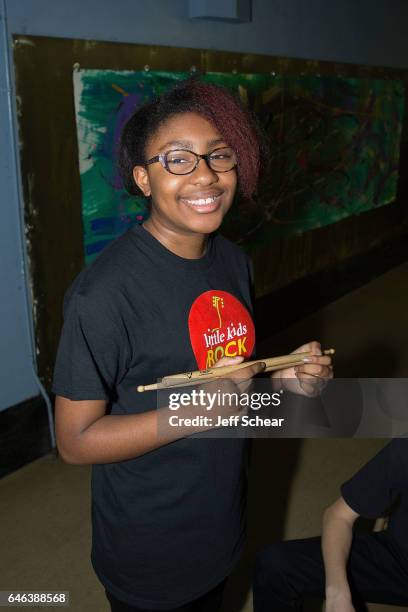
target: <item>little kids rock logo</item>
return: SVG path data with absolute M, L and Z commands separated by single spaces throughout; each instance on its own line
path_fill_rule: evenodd
M 224 291 L 210 290 L 200 295 L 194 302 L 190 310 L 188 322 L 191 343 L 197 363 L 199 369 L 206 369 L 211 367 L 222 357 L 244 356 L 246 358 L 251 355 L 255 341 L 255 331 L 253 322 L 249 313 L 239 300 L 229 293 Z

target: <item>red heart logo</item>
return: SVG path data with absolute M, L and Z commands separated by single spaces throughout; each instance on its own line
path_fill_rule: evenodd
M 242 355 L 246 359 L 251 356 L 255 343 L 255 328 L 250 314 L 240 301 L 228 292 L 215 290 L 209 290 L 198 296 L 191 307 L 188 320 L 190 339 L 192 347 L 199 369 L 206 369 L 211 367 L 223 356 L 233 357 Z

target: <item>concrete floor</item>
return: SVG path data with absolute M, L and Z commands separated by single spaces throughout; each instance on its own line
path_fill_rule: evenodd
M 0 543 L 1 557 L 0 590 L 70 590 L 71 610 L 78 612 L 109 612 L 103 589 L 94 574 L 89 561 L 90 545 L 90 471 L 88 467 L 69 466 L 49 455 L 0 480 Z M 248 612 L 252 611 L 249 580 L 253 556 L 258 549 L 275 539 L 313 536 L 320 533 L 320 518 L 323 508 L 338 496 L 339 485 L 385 444 L 384 439 L 291 439 L 287 440 L 256 440 L 252 460 L 249 491 L 249 539 L 247 552 L 231 578 L 227 591 L 223 612 Z M 405 288 L 408 271 L 408 263 L 393 270 L 264 343 L 263 348 L 270 354 L 281 354 L 316 336 L 324 345 L 337 347 L 336 364 L 341 376 L 374 376 L 407 377 L 408 353 L 405 346 L 408 327 L 408 306 Z M 372 606 L 372 611 L 404 610 L 408 608 Z

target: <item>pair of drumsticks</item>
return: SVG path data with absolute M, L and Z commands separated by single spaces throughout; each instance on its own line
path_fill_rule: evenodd
M 304 359 L 313 355 L 311 351 L 308 352 L 294 353 L 282 356 L 243 362 L 237 365 L 225 366 L 170 375 L 163 377 L 161 382 L 147 385 L 141 385 L 136 388 L 140 392 L 178 387 L 182 387 L 190 385 L 194 385 L 224 377 L 228 377 L 229 374 L 238 370 L 257 363 L 265 363 L 266 365 L 264 372 L 269 372 L 304 364 Z M 323 351 L 323 355 L 334 355 L 335 349 L 331 348 Z

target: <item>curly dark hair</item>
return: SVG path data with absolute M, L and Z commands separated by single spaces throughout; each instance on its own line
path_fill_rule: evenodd
M 228 144 L 235 150 L 237 157 L 238 191 L 245 200 L 250 200 L 256 192 L 261 171 L 262 152 L 264 145 L 261 131 L 256 120 L 233 93 L 220 86 L 201 81 L 195 76 L 181 82 L 158 97 L 139 108 L 130 118 L 123 129 L 118 154 L 119 169 L 125 187 L 129 193 L 136 195 L 142 194 L 133 178 L 133 168 L 138 165 L 143 166 L 145 161 L 145 150 L 148 140 L 166 120 L 175 115 L 183 113 L 197 113 L 213 124 Z

